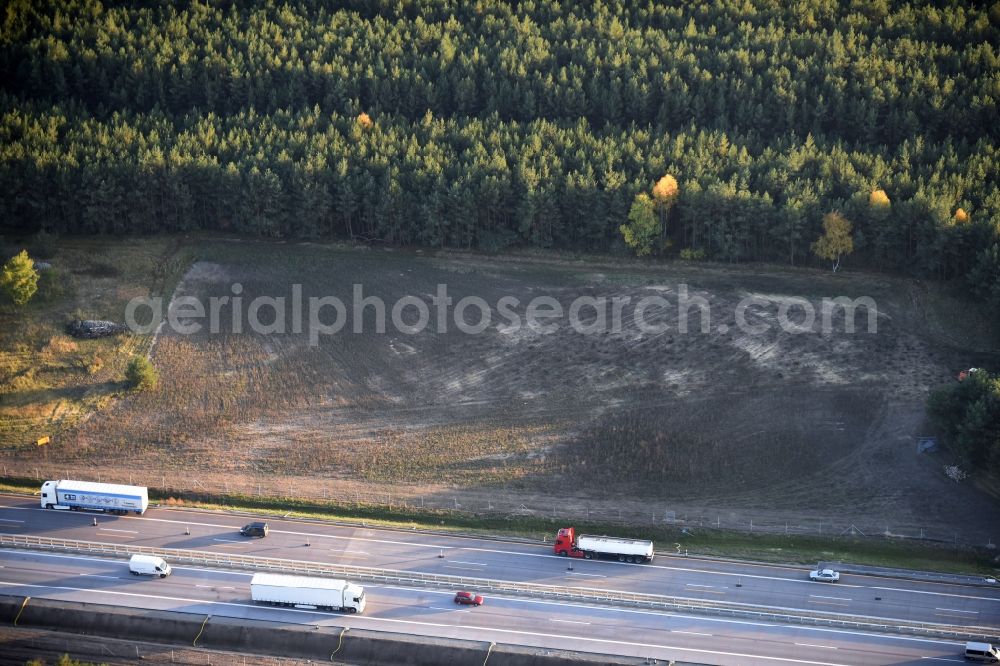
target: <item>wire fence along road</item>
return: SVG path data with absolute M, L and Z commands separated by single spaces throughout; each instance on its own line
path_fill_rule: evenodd
M 337 481 L 324 480 L 231 478 L 224 481 L 207 480 L 196 471 L 174 476 L 137 470 L 114 472 L 104 468 L 91 470 L 83 467 L 70 470 L 57 463 L 38 463 L 26 467 L 4 464 L 1 469 L 5 478 L 10 473 L 20 477 L 36 479 L 39 487 L 44 480 L 66 478 L 146 486 L 160 495 L 181 494 L 240 497 L 280 500 L 287 497 L 361 507 L 384 507 L 397 510 L 427 510 L 484 516 L 535 518 L 549 520 L 559 525 L 585 521 L 611 524 L 671 526 L 691 531 L 719 529 L 756 533 L 806 535 L 829 537 L 916 540 L 990 547 L 1000 541 L 1000 528 L 994 533 L 980 529 L 961 529 L 948 525 L 873 523 L 867 518 L 840 517 L 835 520 L 804 520 L 801 512 L 773 513 L 766 518 L 751 511 L 715 510 L 678 510 L 666 502 L 621 499 L 614 510 L 578 497 L 526 500 L 506 496 L 499 489 L 495 496 L 478 494 L 475 498 L 460 494 L 404 495 L 387 492 L 353 491 L 343 489 Z
M 747 618 L 777 622 L 828 626 L 880 632 L 902 633 L 959 640 L 994 640 L 1000 629 L 967 627 L 830 613 L 774 608 L 749 604 L 729 603 L 593 588 L 559 586 L 471 577 L 411 572 L 307 561 L 191 550 L 148 547 L 0 533 L 0 547 L 82 553 L 125 558 L 135 554 L 157 555 L 171 562 L 240 569 L 278 571 L 288 573 L 343 577 L 366 582 L 427 586 L 450 589 L 470 588 L 497 594 L 609 605 L 640 607 L 671 612 L 704 614 Z

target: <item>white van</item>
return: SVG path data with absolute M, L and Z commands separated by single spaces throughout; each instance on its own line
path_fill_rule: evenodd
M 172 571 L 171 567 L 164 559 L 157 556 L 136 554 L 131 556 L 129 563 L 130 572 L 134 575 L 151 575 L 163 578 L 169 575 Z
M 987 663 L 995 663 L 1000 662 L 1000 651 L 989 643 L 973 642 L 966 642 L 965 657 L 966 660 Z

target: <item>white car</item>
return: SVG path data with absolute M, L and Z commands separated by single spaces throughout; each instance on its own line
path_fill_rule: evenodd
M 824 569 L 820 570 L 815 570 L 810 572 L 809 577 L 811 581 L 832 582 L 838 582 L 840 577 L 839 573 L 831 569 Z

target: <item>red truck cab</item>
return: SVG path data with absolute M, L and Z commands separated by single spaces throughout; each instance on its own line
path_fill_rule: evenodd
M 566 528 L 561 528 L 558 532 L 554 543 L 553 552 L 557 555 L 565 557 L 572 557 L 581 558 L 585 555 L 583 551 L 577 549 L 576 542 L 575 528 L 570 527 Z

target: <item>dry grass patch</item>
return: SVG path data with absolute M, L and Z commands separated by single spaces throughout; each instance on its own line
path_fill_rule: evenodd
M 173 287 L 174 274 L 190 261 L 190 254 L 169 238 L 149 239 L 69 239 L 53 241 L 56 251 L 48 261 L 59 271 L 62 289 L 56 299 L 35 299 L 22 309 L 0 304 L 0 315 L 13 324 L 0 330 L 0 440 L 16 447 L 29 446 L 42 435 L 56 438 L 108 403 L 109 397 L 118 393 L 128 359 L 134 353 L 144 353 L 148 338 L 126 335 L 96 340 L 75 340 L 65 335 L 64 328 L 68 320 L 81 318 L 123 321 L 126 303 L 133 296 L 160 292 Z M 1 249 L 7 255 L 20 246 L 8 244 Z

